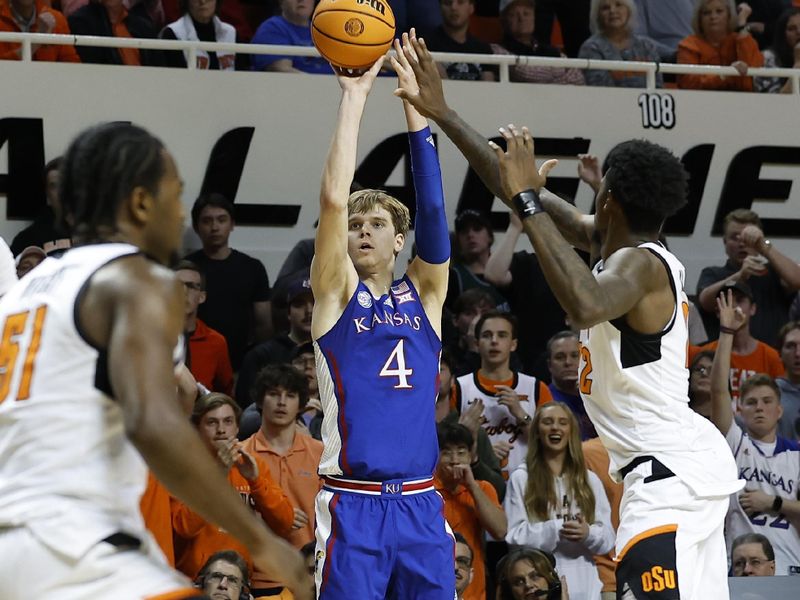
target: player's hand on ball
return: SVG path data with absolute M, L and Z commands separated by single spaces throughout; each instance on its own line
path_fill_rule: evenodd
M 490 146 L 494 150 L 498 160 L 501 184 L 505 196 L 503 199 L 509 207 L 514 208 L 510 200 L 517 194 L 528 189 L 533 189 L 538 192 L 546 183 L 547 176 L 550 170 L 556 166 L 557 160 L 547 160 L 540 169 L 536 169 L 534 141 L 530 132 L 527 127 L 518 128 L 511 123 L 508 127 L 501 127 L 499 131 L 507 144 L 504 152 L 496 143 L 489 141 Z
M 728 289 L 726 293 L 721 293 L 716 299 L 719 315 L 720 326 L 723 327 L 738 330 L 744 325 L 746 318 L 741 308 L 733 304 L 733 295 L 732 290 Z
M 371 90 L 373 83 L 385 60 L 385 56 L 381 56 L 368 70 L 364 71 L 343 68 L 332 65 L 334 71 L 340 86 L 344 93 L 352 93 L 367 96 Z

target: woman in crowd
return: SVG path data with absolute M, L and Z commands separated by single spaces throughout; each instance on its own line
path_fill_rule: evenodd
M 569 600 L 569 596 L 566 582 L 563 576 L 559 578 L 556 568 L 555 559 L 551 554 L 530 548 L 524 548 L 511 552 L 501 560 L 497 567 L 497 600 L 525 600 L 532 597 L 559 598 L 563 600 Z
M 734 66 L 741 76 L 722 76 L 710 74 L 686 75 L 678 75 L 678 87 L 686 89 L 730 90 L 752 91 L 753 87 L 752 77 L 745 77 L 749 67 L 759 67 L 763 65 L 763 58 L 754 39 L 751 35 L 746 21 L 752 12 L 748 4 L 740 3 L 738 14 L 733 0 L 699 0 L 692 21 L 692 26 L 695 33 L 680 42 L 677 56 L 679 64 Z
M 800 8 L 793 7 L 786 10 L 776 21 L 773 42 L 770 48 L 764 50 L 763 54 L 765 67 L 774 68 L 800 68 Z M 787 78 L 771 77 L 756 77 L 755 82 L 756 90 L 760 92 L 779 93 L 791 93 L 791 84 Z
M 236 43 L 236 30 L 232 25 L 222 22 L 217 15 L 220 3 L 216 0 L 179 0 L 179 7 L 182 13 L 182 17 L 166 26 L 159 35 L 162 39 L 232 43 Z M 232 52 L 208 52 L 197 49 L 196 56 L 196 65 L 198 69 L 224 70 L 235 70 L 236 55 Z M 167 66 L 186 68 L 189 54 L 188 49 L 181 52 L 166 52 L 166 58 Z
M 599 597 L 602 587 L 592 555 L 607 553 L 613 548 L 615 539 L 610 520 L 610 507 L 601 482 L 597 476 L 586 469 L 576 419 L 570 410 L 560 403 L 552 402 L 538 408 L 530 428 L 528 453 L 525 464 L 516 469 L 510 476 L 504 504 L 508 520 L 507 542 L 512 546 L 532 546 L 554 554 L 559 570 L 569 583 L 570 595 L 574 600 L 595 600 Z
M 635 35 L 633 31 L 636 20 L 635 8 L 633 0 L 592 0 L 590 18 L 590 23 L 593 35 L 582 44 L 579 54 L 580 58 L 622 61 L 659 62 L 659 55 L 656 43 L 648 37 Z M 587 85 L 626 87 L 646 87 L 646 72 L 627 71 L 585 70 L 584 75 Z M 656 77 L 657 87 L 663 87 L 663 77 L 659 72 Z
M 503 29 L 503 41 L 501 45 L 491 44 L 493 53 L 497 54 L 531 56 L 554 57 L 564 56 L 557 49 L 540 44 L 534 36 L 535 24 L 534 10 L 535 12 L 534 0 L 500 0 L 499 4 L 501 21 Z M 576 69 L 513 65 L 510 69 L 511 81 L 534 83 L 551 83 L 584 85 L 583 73 Z

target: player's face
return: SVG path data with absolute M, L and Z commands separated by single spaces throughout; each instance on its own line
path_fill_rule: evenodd
M 576 338 L 570 337 L 557 340 L 551 345 L 550 357 L 548 360 L 548 366 L 552 379 L 560 389 L 568 390 L 576 387 L 578 378 L 578 368 L 580 355 L 579 348 L 579 343 Z
M 775 573 L 775 564 L 774 560 L 768 560 L 761 543 L 746 543 L 738 545 L 734 550 L 731 558 L 733 575 L 737 577 L 748 576 L 773 576 Z
M 469 546 L 461 542 L 457 542 L 455 552 L 455 565 L 456 591 L 459 598 L 461 598 L 464 591 L 472 580 L 473 571 L 472 568 L 472 557 Z
M 204 580 L 203 591 L 213 600 L 238 600 L 240 596 L 243 585 L 243 575 L 238 567 L 228 562 L 219 560 L 211 564 Z
M 491 246 L 492 240 L 490 232 L 485 227 L 468 227 L 457 234 L 460 253 L 465 260 L 473 259 L 488 252 Z
M 513 39 L 529 44 L 535 28 L 534 11 L 529 5 L 522 3 L 517 3 L 509 7 L 506 11 L 504 20 L 504 24 Z
M 723 239 L 726 254 L 733 263 L 739 267 L 748 254 L 747 248 L 742 241 L 740 235 L 742 231 L 748 224 L 731 221 L 726 227 L 724 232 Z
M 692 367 L 690 373 L 690 381 L 689 379 L 690 390 L 694 393 L 710 394 L 711 387 L 710 371 L 713 360 L 709 357 L 701 357 Z
M 185 211 L 181 200 L 183 189 L 183 184 L 172 156 L 164 149 L 161 156 L 164 163 L 164 174 L 159 183 L 154 204 L 153 212 L 144 232 L 144 245 L 143 250 L 164 264 L 169 264 L 176 259 L 181 248 L 184 225 Z
M 199 272 L 188 269 L 175 271 L 177 279 L 183 283 L 185 291 L 185 314 L 188 316 L 195 315 L 198 309 L 199 305 L 205 301 L 206 295 L 202 288 L 202 279 Z
M 512 328 L 510 323 L 506 319 L 498 318 L 489 318 L 484 321 L 478 340 L 478 349 L 482 363 L 489 365 L 501 365 L 509 361 L 511 352 L 515 350 L 517 346 L 517 340 L 512 337 Z
M 768 386 L 755 386 L 739 399 L 739 410 L 748 431 L 753 433 L 759 438 L 774 432 L 783 413 L 779 398 L 773 389 Z
M 601 3 L 598 12 L 598 18 L 601 29 L 606 32 L 613 31 L 618 31 L 626 26 L 630 17 L 630 12 L 625 3 L 620 0 L 606 0 Z
M 707 0 L 700 12 L 700 26 L 701 31 L 704 36 L 726 34 L 728 31 L 728 26 L 730 16 L 727 3 L 722 0 Z
M 215 448 L 215 442 L 228 441 L 234 438 L 238 433 L 238 427 L 235 414 L 233 409 L 229 404 L 224 404 L 219 407 L 208 412 L 201 417 L 198 428 L 199 433 L 209 447 Z
M 228 245 L 230 235 L 234 228 L 234 223 L 230 215 L 224 208 L 213 206 L 206 206 L 201 212 L 197 221 L 197 233 L 200 238 L 204 248 L 212 250 L 224 247 Z
M 538 435 L 542 446 L 546 454 L 558 454 L 566 452 L 568 445 L 571 432 L 571 423 L 564 407 L 556 404 L 549 404 L 539 408 L 542 412 L 538 425 Z
M 299 410 L 299 394 L 295 391 L 288 390 L 283 387 L 277 387 L 266 390 L 263 398 L 262 411 L 263 419 L 264 423 L 277 427 L 284 427 L 293 426 L 297 417 Z
M 800 329 L 793 329 L 786 334 L 781 350 L 781 356 L 786 372 L 787 378 L 795 382 L 800 381 Z
M 474 4 L 468 0 L 441 0 L 440 7 L 442 18 L 445 25 L 454 29 L 458 29 L 468 25 L 470 16 L 474 13 Z
M 396 255 L 402 250 L 404 243 L 404 235 L 395 233 L 390 213 L 384 208 L 379 206 L 366 213 L 352 213 L 348 219 L 348 249 L 349 255 L 359 274 L 389 271 L 393 270 Z
M 785 33 L 786 40 L 788 47 L 795 48 L 800 41 L 800 14 L 797 14 L 790 17 L 787 22 Z
M 537 592 L 548 590 L 549 586 L 546 578 L 539 574 L 532 562 L 528 560 L 519 560 L 511 567 L 509 582 L 514 600 L 533 600 L 540 597 Z
M 300 334 L 304 338 L 310 335 L 311 327 L 311 321 L 314 304 L 314 297 L 310 294 L 303 294 L 293 299 L 289 305 L 288 312 L 288 316 L 290 331 Z

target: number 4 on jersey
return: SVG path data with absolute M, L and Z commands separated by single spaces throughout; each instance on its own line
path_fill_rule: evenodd
M 390 354 L 387 360 L 383 366 L 379 374 L 382 377 L 398 377 L 398 383 L 394 385 L 394 389 L 411 389 L 413 386 L 409 384 L 408 379 L 413 373 L 413 368 L 406 368 L 406 363 L 404 351 L 404 340 L 400 340 Z M 393 367 L 393 363 L 396 363 L 396 368 Z

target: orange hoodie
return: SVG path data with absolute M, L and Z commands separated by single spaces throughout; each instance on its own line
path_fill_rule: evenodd
M 763 67 L 763 57 L 754 38 L 749 35 L 743 37 L 736 33 L 730 33 L 723 41 L 719 47 L 713 46 L 704 39 L 695 35 L 688 36 L 679 43 L 677 54 L 677 63 L 685 64 L 728 66 L 737 61 L 743 61 L 751 67 Z M 731 76 L 721 77 L 717 75 L 704 74 L 700 75 L 677 75 L 678 88 L 690 89 L 753 91 L 753 81 L 751 77 Z
M 64 62 L 81 62 L 73 45 L 42 45 L 34 52 L 33 59 L 39 61 Z M 66 18 L 62 13 L 51 8 L 39 0 L 36 5 L 36 15 L 51 13 L 55 21 L 55 27 L 51 33 L 58 34 L 71 34 Z M 20 32 L 21 30 L 14 19 L 12 14 L 9 0 L 0 0 L 0 31 L 7 32 Z M 2 42 L 0 46 L 0 60 L 17 60 L 21 58 L 19 51 L 22 45 L 18 43 Z M 34 24 L 31 30 L 32 33 L 38 32 L 38 24 Z

